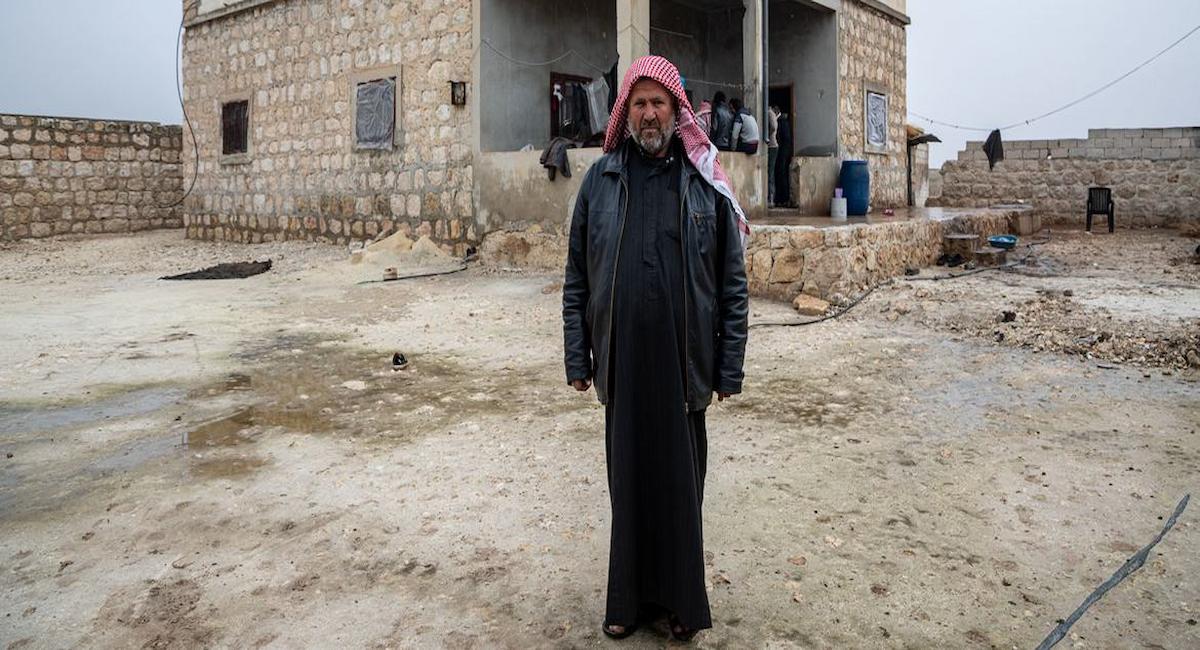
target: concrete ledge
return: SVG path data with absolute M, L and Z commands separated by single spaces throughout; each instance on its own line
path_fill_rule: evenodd
M 906 268 L 932 265 L 941 252 L 943 235 L 953 233 L 975 233 L 983 237 L 1010 232 L 1010 223 L 1018 223 L 1018 216 L 1029 212 L 1027 208 L 996 209 L 918 210 L 916 216 L 899 221 L 880 223 L 858 223 L 826 226 L 754 225 L 747 245 L 746 260 L 750 292 L 753 296 L 790 301 L 802 293 L 838 303 L 890 278 L 901 276 Z M 565 265 L 567 250 L 566 235 L 546 232 L 534 227 L 526 230 L 505 230 L 488 233 L 481 246 L 481 257 L 484 263 L 497 266 L 526 268 L 560 273 Z
M 184 24 L 185 28 L 190 28 L 205 23 L 246 11 L 257 7 L 279 1 L 280 0 L 244 0 L 228 6 L 224 8 L 195 16 L 186 20 Z
M 836 226 L 754 226 L 747 247 L 747 272 L 751 295 L 789 301 L 803 293 L 836 303 L 843 302 L 886 280 L 903 275 L 905 268 L 931 266 L 942 251 L 942 236 L 951 233 L 973 233 L 985 237 L 1009 232 L 1010 219 L 1026 209 L 916 210 L 912 218 L 892 222 L 851 224 Z

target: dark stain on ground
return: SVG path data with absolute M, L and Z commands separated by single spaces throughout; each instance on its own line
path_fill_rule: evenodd
M 394 444 L 427 435 L 447 434 L 459 426 L 524 413 L 536 417 L 552 417 L 590 405 L 558 385 L 543 385 L 553 371 L 543 367 L 472 369 L 455 359 L 418 353 L 409 354 L 409 367 L 398 372 L 391 369 L 391 350 L 373 351 L 348 348 L 334 340 L 282 334 L 271 342 L 249 346 L 236 356 L 253 355 L 254 364 L 192 392 L 194 400 L 228 396 L 251 401 L 231 413 L 197 426 L 184 434 L 184 444 L 193 455 L 192 467 L 199 476 L 228 478 L 247 474 L 267 464 L 265 459 L 248 454 L 248 446 L 269 436 L 283 434 L 332 435 Z
M 827 382 L 811 381 L 798 381 L 794 378 L 766 378 L 758 381 L 748 380 L 743 393 L 728 402 L 728 408 L 735 413 L 769 415 L 774 421 L 805 426 L 845 427 L 852 423 L 857 416 L 871 410 L 871 405 L 860 393 L 852 391 L 834 394 L 827 388 L 836 385 L 836 380 L 831 379 Z

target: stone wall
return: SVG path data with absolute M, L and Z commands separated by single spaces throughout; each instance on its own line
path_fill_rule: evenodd
M 929 144 L 920 144 L 911 149 L 911 173 L 913 204 L 914 207 L 925 207 L 931 194 L 931 183 L 929 163 Z
M 871 177 L 871 204 L 873 209 L 906 206 L 906 134 L 904 121 L 906 116 L 906 30 L 903 21 L 857 0 L 848 0 L 841 3 L 839 14 L 839 156 L 843 159 L 864 159 L 868 161 Z M 865 151 L 864 116 L 865 92 L 871 86 L 888 95 L 887 153 L 869 153 Z
M 941 170 L 936 168 L 927 168 L 928 180 L 928 194 L 927 203 L 931 205 L 934 203 L 934 199 L 938 199 L 942 196 L 943 182 Z
M 1200 127 L 1154 129 L 1090 129 L 1086 139 L 1004 141 L 1005 158 L 990 171 L 980 142 L 969 142 L 955 161 L 947 161 L 941 169 L 942 189 L 938 204 L 948 206 L 981 206 L 1024 201 L 1040 212 L 1044 222 L 1083 225 L 1088 186 L 1111 186 L 1116 203 L 1116 222 L 1123 227 L 1171 226 L 1200 220 Z
M 935 209 L 918 218 L 873 224 L 859 223 L 819 228 L 808 226 L 772 226 L 752 225 L 746 251 L 747 273 L 752 296 L 789 301 L 803 293 L 836 303 L 841 303 L 882 282 L 903 275 L 906 268 L 931 266 L 942 252 L 943 236 L 952 233 L 972 233 L 980 235 L 982 242 L 989 236 L 1013 232 L 1022 210 L 980 209 Z M 482 261 L 493 266 L 529 268 L 561 274 L 567 255 L 567 236 L 562 232 L 547 230 L 535 224 L 519 230 L 504 230 L 488 233 L 480 247 Z
M 177 202 L 182 190 L 180 159 L 181 127 L 152 123 L 27 116 L 0 114 L 0 241 L 74 233 L 113 233 L 182 226 L 182 208 L 159 208 Z
M 458 254 L 479 237 L 474 221 L 471 107 L 451 105 L 450 81 L 468 81 L 468 96 L 472 95 L 472 5 L 470 0 L 283 0 L 247 3 L 247 9 L 209 20 L 193 14 L 186 30 L 183 66 L 188 110 L 195 126 L 200 152 L 199 181 L 185 209 L 189 237 L 249 241 L 303 238 L 342 243 L 392 230 L 430 236 Z M 353 94 L 356 82 L 372 75 L 398 75 L 399 143 L 390 151 L 367 151 L 354 149 Z M 250 100 L 250 153 L 237 161 L 221 156 L 220 112 L 222 101 Z M 191 174 L 190 141 L 185 149 L 185 174 Z
M 982 210 L 944 213 L 938 218 L 905 220 L 888 223 L 857 224 L 823 228 L 778 226 L 753 226 L 746 253 L 749 287 L 752 295 L 790 301 L 802 293 L 838 303 L 888 279 L 903 275 L 906 268 L 931 266 L 941 253 L 943 236 L 950 233 L 972 233 L 980 235 L 981 239 L 1010 231 L 1011 210 Z

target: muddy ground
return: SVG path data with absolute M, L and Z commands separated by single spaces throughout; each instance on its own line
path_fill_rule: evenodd
M 568 390 L 562 377 L 558 277 L 477 269 L 439 278 L 357 286 L 342 249 L 298 243 L 244 246 L 189 242 L 174 232 L 125 237 L 27 242 L 0 246 L 0 561 L 0 647 L 615 647 L 600 632 L 609 527 L 601 412 L 593 397 Z M 699 647 L 1032 647 L 1159 529 L 1181 495 L 1196 489 L 1200 459 L 1200 376 L 1187 359 L 1200 327 L 1200 280 L 1188 254 L 1198 242 L 1165 230 L 1106 236 L 1056 232 L 1026 267 L 943 282 L 905 281 L 880 289 L 841 319 L 801 328 L 761 327 L 751 331 L 744 394 L 711 409 L 705 532 L 715 628 L 698 636 Z M 1200 517 L 1194 504 L 1139 571 L 1091 609 L 1064 643 L 1070 647 L 1200 647 Z M 156 278 L 217 263 L 269 258 L 273 271 L 245 280 L 171 283 Z M 783 304 L 754 302 L 756 324 L 797 319 Z M 640 631 L 626 646 L 668 645 L 662 627 Z M 390 370 L 396 349 L 410 355 L 409 370 Z

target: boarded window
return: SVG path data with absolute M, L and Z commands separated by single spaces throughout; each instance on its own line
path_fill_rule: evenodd
M 222 151 L 223 155 L 243 154 L 248 152 L 249 112 L 249 101 L 243 100 L 223 104 L 221 113 L 222 125 Z
M 868 89 L 866 93 L 865 108 L 865 144 L 868 152 L 887 153 L 887 135 L 888 97 L 883 93 Z
M 356 147 L 363 149 L 392 150 L 395 137 L 396 103 L 396 77 L 389 77 L 359 83 L 356 90 L 355 137 Z

